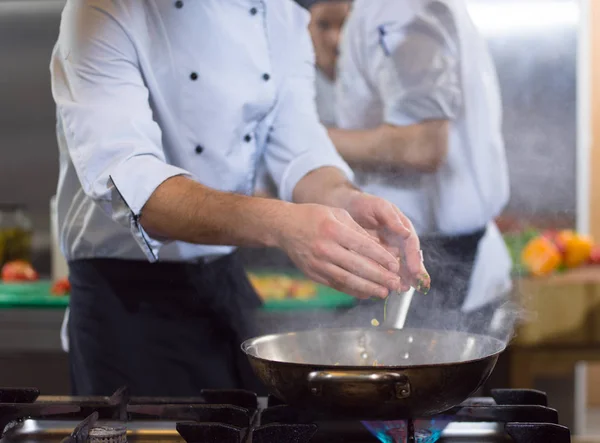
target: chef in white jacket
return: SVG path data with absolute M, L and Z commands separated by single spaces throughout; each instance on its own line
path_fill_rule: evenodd
M 489 324 L 495 309 L 510 289 L 510 256 L 493 220 L 503 209 L 509 198 L 508 174 L 501 128 L 501 98 L 494 65 L 485 42 L 473 23 L 463 0 L 355 0 L 341 38 L 336 97 L 337 128 L 329 130 L 330 136 L 344 159 L 354 168 L 361 186 L 368 192 L 392 201 L 404 209 L 421 237 L 426 263 L 432 277 L 432 295 L 414 299 L 406 324 L 482 330 Z
M 379 198 L 359 191 L 352 183 L 353 173 L 336 151 L 318 119 L 314 104 L 314 55 L 307 28 L 309 15 L 293 2 L 245 0 L 160 1 L 68 0 L 63 11 L 59 34 L 50 63 L 52 91 L 56 106 L 60 170 L 56 201 L 59 244 L 68 262 L 71 287 L 67 330 L 73 394 L 106 396 L 124 384 L 137 396 L 199 396 L 204 388 L 261 389 L 238 343 L 257 333 L 253 315 L 262 303 L 247 278 L 236 249 L 240 246 L 280 247 L 308 277 L 360 298 L 384 296 L 409 284 L 427 286 L 417 235 L 399 209 Z M 252 198 L 257 163 L 263 159 L 275 179 L 281 200 Z M 365 231 L 392 230 L 408 241 L 406 250 L 392 253 Z

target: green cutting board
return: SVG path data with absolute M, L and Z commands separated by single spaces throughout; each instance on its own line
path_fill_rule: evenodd
M 301 299 L 289 298 L 278 300 L 268 300 L 264 302 L 263 309 L 267 311 L 309 310 L 324 309 L 336 309 L 350 307 L 356 303 L 356 299 L 346 294 L 342 293 L 323 285 L 317 285 L 316 289 L 316 293 L 313 297 L 306 299 Z M 278 272 L 274 270 L 267 270 L 255 269 L 248 272 L 261 277 L 270 276 L 276 277 L 283 276 L 295 279 L 307 279 L 301 272 Z
M 46 279 L 41 281 L 28 283 L 0 283 L 0 309 L 13 308 L 34 308 L 38 309 L 57 308 L 67 308 L 69 299 L 69 296 L 56 296 L 51 294 L 51 289 L 52 283 Z
M 326 309 L 336 309 L 353 306 L 355 303 L 355 299 L 347 294 L 341 293 L 325 286 L 318 285 L 315 296 L 309 299 L 305 299 L 301 300 L 292 298 L 279 300 L 269 300 L 264 302 L 263 309 L 269 311 L 297 310 Z
M 53 296 L 50 291 L 52 284 L 48 279 L 36 282 L 13 284 L 0 284 L 0 309 L 24 308 L 33 309 L 63 309 L 68 307 L 69 296 Z M 353 306 L 355 302 L 354 298 L 325 286 L 317 285 L 317 291 L 314 297 L 303 300 L 295 299 L 271 300 L 264 302 L 263 310 L 271 311 L 325 309 L 335 309 Z M 264 271 L 251 271 L 257 275 L 284 275 L 294 278 L 302 278 L 301 274 L 293 273 L 280 273 Z

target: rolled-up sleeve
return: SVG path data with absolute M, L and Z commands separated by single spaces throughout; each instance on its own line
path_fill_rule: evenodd
M 462 87 L 460 79 L 460 60 L 457 34 L 452 15 L 449 9 L 440 3 L 434 2 L 408 24 L 402 26 L 390 25 L 382 25 L 378 28 L 380 43 L 378 50 L 381 61 L 379 64 L 378 87 L 384 107 L 384 119 L 386 123 L 401 126 L 408 125 L 431 119 L 454 119 L 460 111 L 462 104 Z
M 51 62 L 52 91 L 57 107 L 57 115 L 67 149 L 85 194 L 94 200 L 117 222 L 131 229 L 132 234 L 150 261 L 157 260 L 163 240 L 151 238 L 138 223 L 143 207 L 156 188 L 168 178 L 178 175 L 188 175 L 187 171 L 167 163 L 161 141 L 161 132 L 153 117 L 149 101 L 149 94 L 138 66 L 136 50 L 128 31 L 126 16 L 120 1 L 99 0 L 69 2 L 64 10 L 60 34 Z
M 292 201 L 293 192 L 298 182 L 308 173 L 319 168 L 329 166 L 339 168 L 349 179 L 353 181 L 353 172 L 337 152 L 324 126 L 320 123 L 316 107 L 315 94 L 315 59 L 311 41 L 307 28 L 308 18 L 305 18 L 303 25 L 299 26 L 300 35 L 294 35 L 294 47 L 288 50 L 294 59 L 289 65 L 286 76 L 282 82 L 277 103 L 274 111 L 276 115 L 270 132 L 265 154 L 266 165 L 279 190 L 279 197 L 286 201 Z

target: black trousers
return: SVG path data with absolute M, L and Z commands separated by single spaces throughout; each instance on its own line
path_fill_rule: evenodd
M 205 388 L 225 389 L 242 388 L 264 393 L 264 388 L 254 376 L 246 358 L 240 350 L 240 342 L 255 335 L 253 313 L 262 304 L 249 282 L 236 253 L 206 264 L 156 263 L 109 259 L 76 260 L 69 263 L 70 277 L 72 287 L 68 328 L 72 390 L 74 395 L 109 395 L 121 386 L 128 386 L 132 395 L 143 396 L 196 396 Z

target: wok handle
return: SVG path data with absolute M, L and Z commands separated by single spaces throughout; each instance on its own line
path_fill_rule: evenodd
M 396 398 L 406 398 L 410 396 L 411 392 L 410 382 L 406 375 L 394 372 L 353 371 L 315 371 L 308 374 L 308 383 L 312 394 L 317 396 L 321 394 L 323 385 L 338 383 L 357 383 L 380 384 L 392 384 L 394 388 Z

